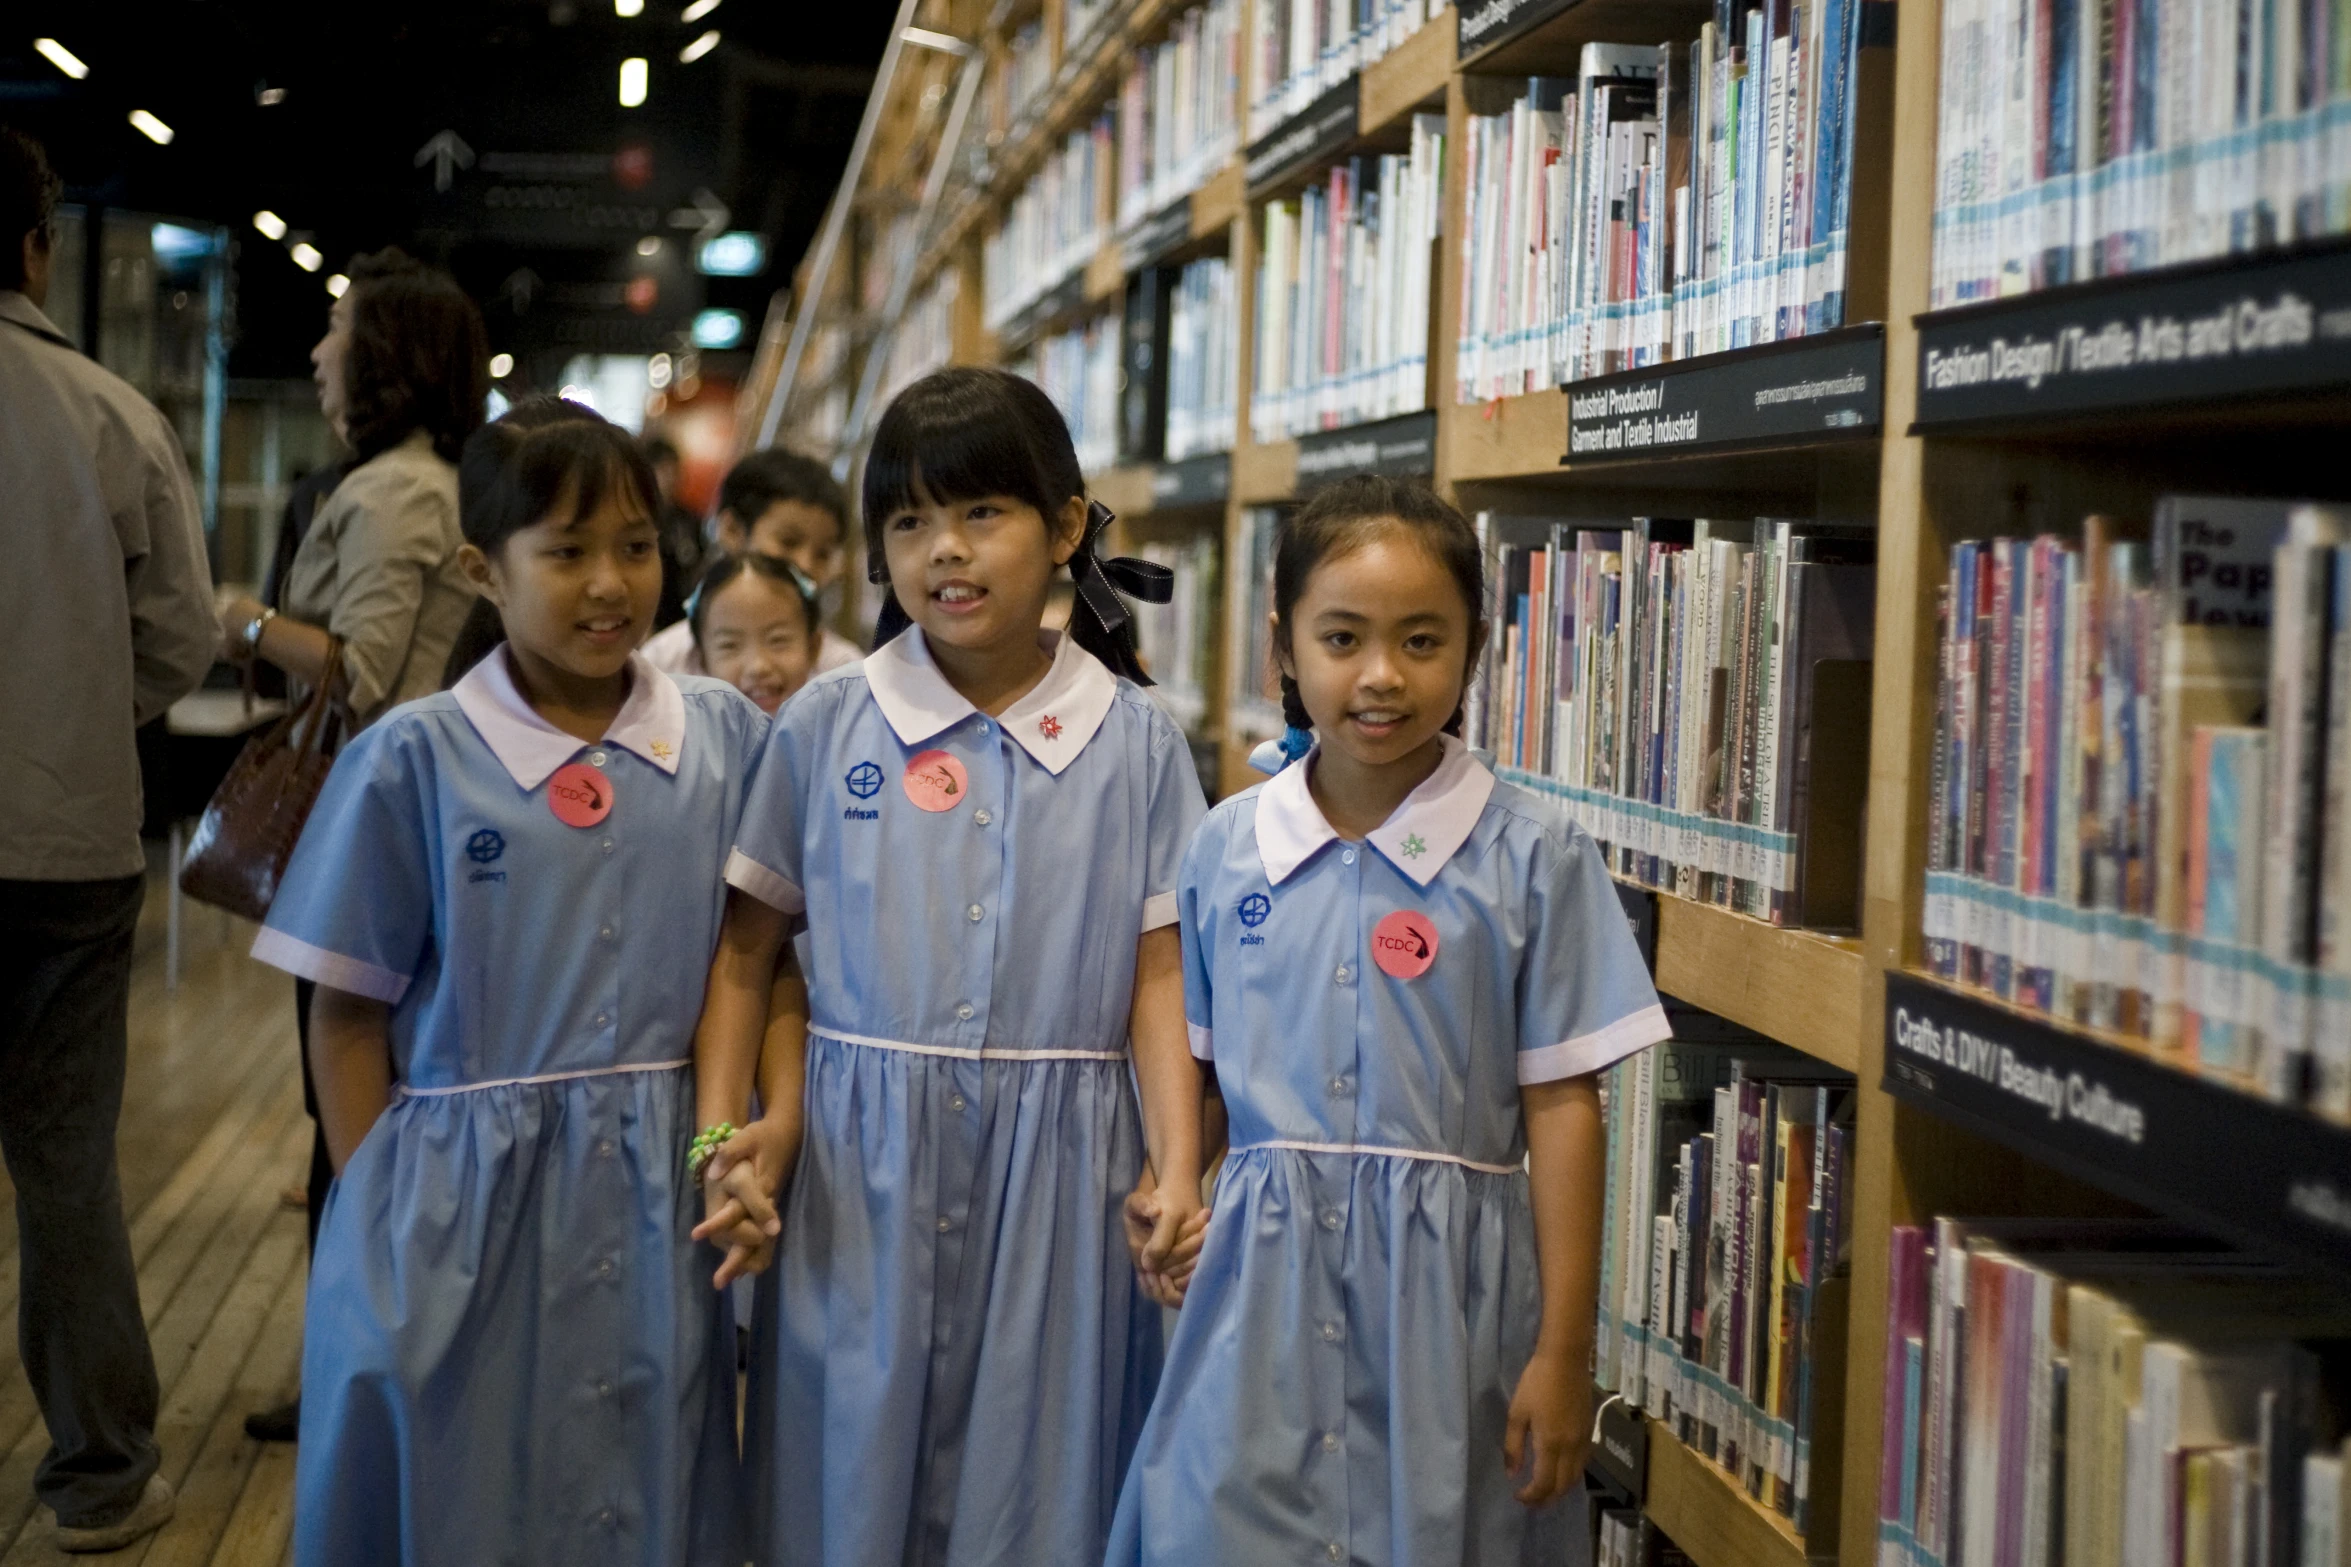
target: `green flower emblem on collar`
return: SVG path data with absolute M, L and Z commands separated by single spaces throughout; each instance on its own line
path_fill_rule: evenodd
M 1406 858 L 1416 859 L 1426 853 L 1426 843 L 1418 834 L 1410 834 L 1402 841 L 1401 850 Z

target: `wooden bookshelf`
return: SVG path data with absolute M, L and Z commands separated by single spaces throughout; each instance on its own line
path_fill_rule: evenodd
M 1666 895 L 1657 899 L 1656 978 L 1660 990 L 1857 1074 L 1861 1090 L 1850 1182 L 1853 1268 L 1836 1330 L 1844 1345 L 1811 1459 L 1817 1484 L 1811 1541 L 1651 1421 L 1644 1506 L 1663 1531 L 1705 1567 L 1872 1561 L 1876 1555 L 1888 1229 L 1940 1213 L 2050 1211 L 2124 1198 L 2193 1214 L 2199 1195 L 2098 1165 L 1909 1081 L 1889 1092 L 1888 984 L 1920 968 L 1928 777 L 1937 676 L 1936 592 L 1954 539 L 2072 528 L 2086 512 L 2142 508 L 2164 490 L 2244 489 L 2258 465 L 2264 490 L 2340 493 L 2322 431 L 2351 428 L 2346 382 L 2235 392 L 2223 418 L 2151 404 L 1962 420 L 1920 405 L 1920 337 L 1947 329 L 1958 312 L 1920 322 L 1928 297 L 1942 0 L 1904 0 L 1892 49 L 1870 51 L 1853 87 L 1856 165 L 1846 319 L 1882 325 L 1881 409 L 1869 428 L 1837 437 L 1681 455 L 1569 462 L 1570 392 L 1558 388 L 1476 405 L 1453 400 L 1467 122 L 1529 74 L 1571 74 L 1585 43 L 1686 41 L 1713 9 L 1703 0 L 1457 0 L 1457 8 L 1357 74 L 1353 131 L 1249 191 L 1246 146 L 1188 198 L 1189 230 L 1152 259 L 1228 254 L 1241 316 L 1239 409 L 1224 490 L 1162 508 L 1166 464 L 1121 466 L 1092 480 L 1133 538 L 1223 526 L 1228 583 L 1241 509 L 1299 497 L 1302 442 L 1248 440 L 1258 206 L 1355 151 L 1396 146 L 1417 112 L 1447 115 L 1446 204 L 1429 343 L 1434 481 L 1464 507 L 1592 517 L 1808 515 L 1876 523 L 1879 549 L 1861 928 L 1853 937 L 1782 928 Z M 1000 337 L 981 325 L 982 241 L 1050 151 L 1116 96 L 1131 49 L 1161 37 L 1193 0 L 1132 0 L 1089 39 L 1062 39 L 1059 5 L 1029 0 L 926 0 L 918 24 L 975 41 L 1000 66 L 1017 27 L 1041 14 L 1053 79 L 950 190 L 917 271 L 958 271 L 954 361 L 996 363 L 1040 329 L 1034 318 Z M 940 132 L 919 96 L 938 73 L 894 84 L 886 147 L 854 196 L 859 213 L 888 211 L 919 185 Z M 1125 234 L 1110 233 L 1052 319 L 1059 323 L 1115 308 L 1131 275 Z M 1249 786 L 1248 743 L 1224 731 L 1229 682 L 1219 670 L 1209 699 L 1222 789 Z M 2232 1090 L 2197 1084 L 2245 1148 L 2281 1142 Z M 2102 1061 L 2106 1043 L 2041 1019 L 2017 1018 L 2069 1061 Z M 2251 289 L 2310 257 L 2213 264 Z M 815 307 L 828 322 L 854 311 L 858 291 L 837 275 Z M 2022 321 L 2048 301 L 2038 295 L 1991 306 Z
M 1779 927 L 1716 907 L 1663 893 L 1658 898 L 1657 989 L 1849 1071 L 1859 1066 L 1860 1011 L 1865 963 L 1860 941 Z
M 1650 1418 L 1648 1429 L 1645 1513 L 1701 1567 L 1806 1567 L 1806 1545 L 1786 1518 L 1752 1498 L 1723 1469 L 1683 1445 L 1662 1422 Z

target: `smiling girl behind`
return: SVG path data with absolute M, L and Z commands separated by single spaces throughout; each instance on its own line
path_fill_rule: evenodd
M 765 1201 L 791 1173 L 779 1262 L 760 1282 L 745 1444 L 757 1559 L 769 1565 L 1095 1561 L 1158 1368 L 1160 1319 L 1130 1263 L 1120 1209 L 1150 1153 L 1158 1180 L 1144 1254 L 1152 1294 L 1172 1300 L 1199 1230 L 1201 1078 L 1185 1046 L 1174 897 L 1178 860 L 1204 805 L 1185 738 L 1141 690 L 1126 613 L 1091 551 L 1105 513 L 1089 508 L 1066 426 L 1036 386 L 999 371 L 951 370 L 910 386 L 881 419 L 863 481 L 870 568 L 904 628 L 859 665 L 816 677 L 778 716 L 727 875 L 734 889 L 697 1046 L 704 1125 L 745 1120 L 755 1071 L 767 1116 L 725 1145 L 705 1229 L 733 1247 L 722 1277 L 766 1263 Z M 1066 565 L 1078 583 L 1069 635 L 1040 631 L 1051 578 Z M 803 985 L 785 937 L 804 916 L 808 967 Z
M 294 1542 L 303 1567 L 432 1562 L 586 1561 L 713 1567 L 740 1562 L 731 1337 L 690 1235 L 698 1197 L 684 1169 L 694 1110 L 689 1037 L 724 902 L 720 874 L 767 722 L 722 682 L 655 671 L 634 651 L 650 627 L 661 584 L 652 475 L 628 435 L 582 408 L 549 400 L 522 406 L 468 440 L 461 464 L 464 570 L 501 613 L 506 639 L 451 691 L 407 703 L 361 734 L 335 762 L 254 953 L 318 984 L 310 1049 L 336 1181 L 325 1206 L 309 1290 Z
M 1186 1010 L 1194 1050 L 1215 1067 L 1233 1144 L 1159 1394 L 1122 1495 L 1112 1565 L 1324 1561 L 1380 1567 L 1566 1562 L 1582 1523 L 1560 1499 L 1579 1482 L 1588 1433 L 1604 1141 L 1593 1074 L 1669 1032 L 1594 845 L 1544 799 L 1498 780 L 1456 737 L 1461 700 L 1485 637 L 1480 550 L 1462 516 L 1422 486 L 1366 477 L 1334 484 L 1280 527 L 1272 629 L 1295 760 L 1268 783 L 1222 802 L 1199 829 L 1179 881 Z

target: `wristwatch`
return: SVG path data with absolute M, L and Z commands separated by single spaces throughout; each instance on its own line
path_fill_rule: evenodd
M 267 623 L 280 613 L 274 608 L 264 607 L 246 625 L 243 632 L 243 644 L 246 655 L 250 658 L 257 653 L 259 640 Z

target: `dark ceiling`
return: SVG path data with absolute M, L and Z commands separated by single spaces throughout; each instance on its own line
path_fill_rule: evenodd
M 76 201 L 228 225 L 239 249 L 233 375 L 302 375 L 327 302 L 321 279 L 356 252 L 395 243 L 448 265 L 484 305 L 495 347 L 542 366 L 574 351 L 644 351 L 664 345 L 703 304 L 743 309 L 753 329 L 814 232 L 844 163 L 895 8 L 886 0 L 818 4 L 725 0 L 689 25 L 686 0 L 640 0 L 640 16 L 616 16 L 614 0 L 412 0 L 325 6 L 274 0 L 35 0 L 14 6 L 0 45 L 0 118 L 42 138 Z M 770 245 L 766 272 L 748 280 L 697 277 L 690 254 L 711 198 Z M 250 225 L 257 209 L 275 212 L 328 258 L 319 275 L 308 274 Z M 627 109 L 617 101 L 621 60 L 649 61 L 647 102 Z M 87 79 L 73 81 L 31 47 L 42 36 L 56 38 L 90 67 Z M 140 107 L 173 128 L 171 145 L 155 146 L 127 122 Z M 680 49 L 713 28 L 721 41 L 697 61 L 680 63 Z M 428 149 L 448 131 L 446 172 Z

